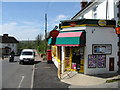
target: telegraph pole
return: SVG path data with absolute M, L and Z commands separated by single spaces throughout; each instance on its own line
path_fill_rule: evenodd
M 45 15 L 45 53 L 47 49 L 47 12 Z

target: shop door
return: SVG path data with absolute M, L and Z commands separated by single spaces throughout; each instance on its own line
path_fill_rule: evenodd
M 109 71 L 114 71 L 114 58 L 109 58 Z
M 72 50 L 72 70 L 77 71 L 81 73 L 84 73 L 84 55 L 83 57 L 84 53 L 83 55 L 84 51 L 83 52 L 84 48 L 85 47 L 74 47 Z

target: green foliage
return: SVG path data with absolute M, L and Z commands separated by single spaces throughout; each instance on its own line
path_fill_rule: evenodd
M 27 48 L 31 49 L 35 49 L 36 48 L 36 44 L 35 41 L 19 41 L 18 45 L 17 43 L 18 50 L 17 54 L 19 55 L 21 52 L 21 50 L 25 49 L 29 49 Z
M 34 49 L 35 47 L 35 41 L 19 41 L 18 45 L 18 49 L 27 49 L 25 48 Z
M 107 80 L 106 83 L 112 83 L 118 81 L 120 81 L 120 78 L 116 79 Z
M 36 48 L 39 54 L 40 53 L 44 53 L 45 47 L 45 41 L 43 39 L 41 42 Z
M 120 25 L 120 20 L 119 18 L 117 25 L 118 24 L 119 27 Z

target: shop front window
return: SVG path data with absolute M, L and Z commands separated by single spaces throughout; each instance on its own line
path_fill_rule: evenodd
M 55 58 L 56 56 L 56 50 L 57 52 L 56 48 L 58 48 L 56 46 L 52 46 L 52 54 Z
M 65 47 L 65 70 L 70 70 L 71 69 L 71 65 L 70 54 L 70 47 Z

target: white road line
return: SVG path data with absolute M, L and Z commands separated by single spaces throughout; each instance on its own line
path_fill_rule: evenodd
M 18 88 L 20 88 L 22 83 L 24 79 L 24 76 L 22 76 L 22 78 L 19 84 Z
M 32 78 L 31 81 L 31 88 L 33 88 L 34 78 L 35 67 L 35 63 L 33 66 Z

